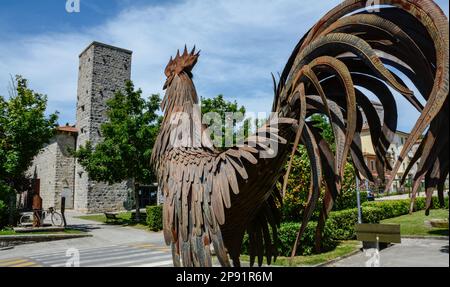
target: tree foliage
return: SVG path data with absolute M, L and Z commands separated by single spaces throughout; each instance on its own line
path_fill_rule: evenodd
M 288 187 L 283 202 L 282 213 L 283 221 L 298 221 L 305 209 L 311 182 L 311 173 L 310 160 L 304 146 L 300 145 L 298 151 L 294 156 L 291 171 L 288 180 Z M 341 197 L 345 199 L 352 196 L 355 190 L 355 171 L 353 165 L 348 162 L 345 164 L 343 183 L 341 193 L 337 200 L 338 204 Z M 309 119 L 315 124 L 313 125 L 321 130 L 321 135 L 327 142 L 333 150 L 335 149 L 334 136 L 331 126 L 327 120 L 323 115 L 315 114 Z M 324 194 L 324 189 L 322 189 L 319 201 L 313 215 L 313 219 L 317 217 L 319 214 Z
M 151 152 L 157 136 L 159 129 L 161 118 L 157 113 L 160 103 L 159 95 L 152 95 L 147 101 L 141 97 L 142 92 L 140 89 L 135 92 L 133 82 L 128 81 L 124 92 L 118 91 L 111 100 L 107 101 L 107 112 L 108 122 L 101 124 L 101 134 L 103 138 L 95 147 L 91 142 L 87 142 L 85 146 L 79 148 L 74 154 L 78 159 L 79 162 L 88 173 L 90 178 L 97 181 L 107 182 L 111 184 L 117 183 L 131 179 L 140 184 L 148 184 L 152 182 L 153 174 L 151 170 L 150 163 Z
M 57 112 L 49 115 L 45 114 L 47 106 L 47 97 L 28 88 L 27 80 L 20 76 L 16 76 L 15 83 L 15 91 L 8 100 L 0 95 L 0 181 L 14 189 L 25 177 L 25 173 L 32 163 L 33 159 L 46 144 L 50 142 L 56 131 L 58 117 Z
M 117 91 L 113 98 L 107 101 L 107 113 L 108 121 L 101 125 L 102 140 L 94 146 L 90 141 L 73 153 L 88 174 L 91 179 L 112 184 L 131 180 L 134 186 L 134 195 L 136 210 L 136 221 L 140 221 L 139 190 L 140 185 L 153 183 L 154 177 L 150 163 L 151 153 L 163 118 L 157 114 L 160 104 L 160 96 L 153 94 L 148 100 L 141 98 L 142 92 L 139 88 L 136 92 L 132 82 L 127 80 L 125 91 Z
M 239 106 L 237 102 L 226 101 L 222 94 L 215 97 L 206 99 L 202 97 L 201 106 L 201 111 L 203 116 L 209 113 L 217 113 L 222 121 L 221 127 L 222 131 L 222 138 L 214 138 L 214 134 L 211 135 L 211 138 L 218 149 L 226 148 L 226 139 L 233 139 L 233 145 L 247 137 L 250 123 L 250 119 L 245 119 L 246 110 L 244 106 Z

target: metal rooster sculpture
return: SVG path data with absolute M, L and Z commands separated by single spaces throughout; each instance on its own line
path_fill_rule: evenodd
M 166 93 L 162 103 L 164 118 L 152 156 L 160 187 L 165 199 L 163 210 L 165 243 L 172 246 L 174 266 L 211 266 L 211 244 L 222 266 L 238 265 L 244 233 L 249 233 L 249 249 L 252 266 L 256 258 L 260 266 L 265 255 L 269 264 L 276 255 L 277 229 L 279 222 L 278 206 L 281 202 L 291 164 L 285 165 L 301 143 L 305 146 L 311 163 L 312 178 L 309 196 L 297 241 L 301 236 L 318 201 L 321 184 L 325 186 L 325 196 L 317 228 L 316 239 L 319 244 L 325 221 L 340 191 L 345 161 L 349 158 L 358 171 L 357 176 L 375 180 L 363 159 L 359 134 L 362 128 L 362 113 L 366 115 L 376 156 L 376 167 L 380 181 L 387 181 L 386 188 L 390 186 L 394 177 L 384 173 L 395 174 L 416 141 L 423 135 L 423 139 L 408 168 L 419 162 L 414 182 L 414 194 L 423 178 L 425 182 L 429 208 L 432 191 L 436 189 L 443 202 L 443 184 L 449 173 L 448 133 L 449 113 L 448 99 L 449 85 L 449 30 L 447 17 L 432 0 L 379 0 L 379 11 L 369 11 L 363 0 L 347 0 L 325 15 L 296 46 L 275 87 L 273 110 L 279 118 L 273 117 L 241 146 L 222 151 L 215 148 L 208 137 L 208 127 L 194 124 L 200 116 L 196 91 L 192 79 L 192 70 L 198 59 L 199 53 L 185 51 L 170 61 L 165 71 L 167 78 L 165 85 Z M 392 89 L 404 96 L 421 113 L 394 167 L 390 166 L 387 156 L 397 125 L 398 112 Z M 336 148 L 335 153 L 308 119 L 314 112 L 327 115 L 334 133 Z M 368 90 L 378 98 L 384 109 L 384 118 L 380 120 L 374 107 L 366 94 Z M 405 84 L 405 77 L 409 78 L 425 101 L 425 106 Z M 278 143 L 277 155 L 269 159 L 260 154 L 274 152 L 270 146 Z

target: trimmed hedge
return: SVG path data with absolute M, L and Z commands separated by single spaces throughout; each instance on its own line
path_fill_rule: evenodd
M 291 255 L 292 248 L 294 244 L 300 227 L 300 223 L 292 222 L 282 222 L 278 230 L 278 236 L 279 240 L 278 245 L 278 252 L 279 256 L 285 256 L 287 257 Z M 315 222 L 309 222 L 302 237 L 299 247 L 297 249 L 297 255 L 310 255 L 315 253 L 315 234 L 317 223 Z M 324 231 L 322 242 L 322 252 L 332 250 L 337 246 L 337 242 L 331 239 L 331 231 L 327 226 Z M 249 239 L 248 234 L 245 234 L 242 247 L 242 254 L 248 254 L 249 243 Z
M 358 221 L 358 212 L 357 208 L 353 208 L 331 212 L 325 226 L 322 242 L 322 252 L 332 250 L 340 240 L 349 240 L 354 239 L 356 235 L 354 228 Z M 401 216 L 409 213 L 410 199 L 403 200 L 365 202 L 362 206 L 362 219 L 364 223 L 376 224 L 385 219 Z M 296 238 L 301 223 L 287 222 L 282 222 L 278 230 L 279 238 L 278 250 L 280 256 L 290 256 L 292 248 Z M 316 222 L 309 222 L 297 251 L 297 255 L 310 255 L 315 253 L 315 231 L 317 224 Z M 425 198 L 417 198 L 416 203 L 416 211 L 425 209 Z M 246 234 L 244 238 L 242 250 L 242 254 L 248 254 L 248 235 Z M 433 197 L 433 208 L 439 208 L 438 197 Z M 445 200 L 445 208 L 448 209 L 449 202 L 448 197 Z
M 326 223 L 326 227 L 331 230 L 331 238 L 335 240 L 349 240 L 355 238 L 355 233 L 354 229 L 355 225 L 358 221 L 358 211 L 357 207 L 352 209 L 343 210 L 339 211 L 331 212 L 329 217 Z M 383 218 L 383 211 L 377 207 L 363 206 L 362 209 L 362 219 L 364 223 L 371 223 L 375 224 L 380 222 Z
M 363 203 L 363 207 L 371 207 L 380 209 L 383 213 L 383 219 L 396 217 L 407 214 L 409 213 L 410 201 L 411 200 L 394 200 L 392 201 L 380 201 L 368 202 L 364 204 Z
M 375 224 L 380 222 L 382 220 L 409 214 L 410 199 L 403 199 L 401 200 L 378 201 L 370 202 L 365 202 L 362 206 L 362 217 L 363 223 L 371 223 Z M 358 213 L 357 208 L 331 212 L 326 224 L 331 230 L 331 238 L 337 240 L 349 240 L 355 238 L 354 227 L 358 220 Z M 424 198 L 416 198 L 416 211 L 424 210 L 426 199 Z M 438 198 L 433 196 L 433 208 L 439 208 Z M 445 200 L 445 208 L 448 209 L 448 196 Z
M 391 200 L 381 201 L 367 202 L 363 204 L 363 206 L 380 208 L 383 212 L 383 219 L 386 219 L 400 216 L 405 215 L 409 213 L 410 203 L 410 199 L 402 199 L 400 200 Z M 416 198 L 415 207 L 414 211 L 420 211 L 425 209 L 426 205 L 426 198 L 422 197 L 418 197 L 420 198 Z M 440 208 L 438 197 L 433 197 L 432 199 L 433 203 L 432 207 L 433 209 Z M 447 209 L 449 208 L 449 199 L 447 196 L 445 199 L 445 204 L 444 208 Z
M 155 231 L 159 231 L 163 229 L 163 219 L 162 215 L 163 213 L 163 209 L 162 205 L 158 205 L 160 206 L 147 206 L 146 209 L 147 213 L 147 217 L 146 221 L 148 226 L 150 230 Z
M 279 230 L 279 256 L 290 256 L 294 244 L 300 227 L 300 223 L 294 223 L 290 222 L 281 224 Z M 315 234 L 317 223 L 315 222 L 309 222 L 301 239 L 300 244 L 297 249 L 297 255 L 310 255 L 315 253 Z M 332 239 L 331 234 L 332 230 L 326 226 L 324 232 L 321 244 L 322 252 L 325 252 L 334 249 L 338 243 Z
M 354 191 L 346 191 L 337 197 L 336 201 L 333 206 L 333 211 L 337 211 L 354 208 L 357 208 L 357 193 Z M 361 204 L 362 204 L 368 201 L 367 197 L 368 193 L 364 191 L 360 191 L 360 200 Z

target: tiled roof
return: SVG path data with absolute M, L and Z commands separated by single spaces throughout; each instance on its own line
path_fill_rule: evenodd
M 57 128 L 57 131 L 65 132 L 74 133 L 78 133 L 78 129 L 74 127 L 70 126 L 61 126 Z

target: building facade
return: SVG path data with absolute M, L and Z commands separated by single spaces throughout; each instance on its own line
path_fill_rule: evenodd
M 40 153 L 34 160 L 32 165 L 28 172 L 29 176 L 40 180 L 40 190 L 44 208 L 53 207 L 59 208 L 63 195 L 66 199 L 66 208 L 85 213 L 92 213 L 124 210 L 130 207 L 131 198 L 133 194 L 130 183 L 126 182 L 112 185 L 91 180 L 86 172 L 69 153 L 68 149 L 76 149 L 90 141 L 95 146 L 102 138 L 100 127 L 107 120 L 106 109 L 106 102 L 113 97 L 116 91 L 124 90 L 126 81 L 131 78 L 131 68 L 132 52 L 127 50 L 96 42 L 92 42 L 79 56 L 79 65 L 77 99 L 76 124 L 72 127 L 61 127 L 57 129 L 57 134 L 52 140 Z
M 58 127 L 56 135 L 34 160 L 32 165 L 27 172 L 28 177 L 40 180 L 40 194 L 43 200 L 43 207 L 61 207 L 61 199 L 64 195 L 66 199 L 66 208 L 73 208 L 74 198 L 74 180 L 75 160 L 70 154 L 69 150 L 76 147 L 77 130 L 73 127 Z
M 374 150 L 371 136 L 366 117 L 363 112 L 363 128 L 360 134 L 361 138 L 361 145 L 362 151 L 366 165 L 374 176 L 375 178 L 379 176 L 376 169 L 376 155 Z M 410 134 L 397 130 L 395 134 L 392 142 L 388 149 L 388 158 L 391 165 L 393 167 L 403 148 Z M 420 144 L 421 140 L 418 140 L 402 163 L 396 175 L 390 175 L 391 171 L 386 170 L 386 177 L 395 176 L 392 189 L 397 191 L 400 187 L 400 181 L 407 170 L 407 168 Z M 382 105 L 378 103 L 372 102 L 375 108 L 381 121 L 383 121 L 384 113 Z M 407 178 L 412 178 L 416 172 L 418 163 L 417 163 L 408 171 Z

